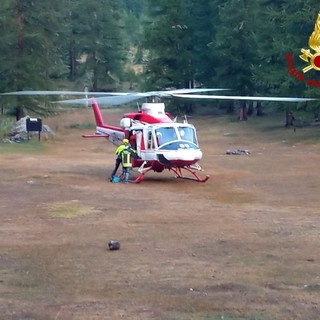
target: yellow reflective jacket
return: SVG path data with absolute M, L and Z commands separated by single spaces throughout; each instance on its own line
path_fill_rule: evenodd
M 132 161 L 131 163 L 132 157 L 130 149 L 124 149 L 121 154 L 121 162 L 123 167 L 126 168 L 131 168 L 132 166 Z
M 126 146 L 123 144 L 122 144 L 116 148 L 115 153 L 118 157 L 119 156 L 123 150 L 124 150 Z

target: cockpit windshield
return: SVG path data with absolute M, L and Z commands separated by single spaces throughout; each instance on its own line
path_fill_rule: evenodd
M 162 127 L 155 130 L 157 142 L 159 146 L 171 141 L 177 140 L 178 139 L 177 134 L 174 127 Z
M 168 127 L 159 127 L 155 130 L 155 134 L 157 142 L 157 145 L 160 147 L 166 144 L 171 143 L 175 141 L 185 141 L 189 142 L 197 147 L 198 146 L 195 129 L 191 126 L 181 125 L 182 126 Z

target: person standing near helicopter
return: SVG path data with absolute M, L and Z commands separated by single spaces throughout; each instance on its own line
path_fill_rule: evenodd
M 132 169 L 132 160 L 131 147 L 132 146 L 128 145 L 122 150 L 121 155 L 121 163 L 123 171 L 122 174 L 122 180 L 126 183 L 130 182 L 129 181 L 130 174 Z
M 119 167 L 121 163 L 122 165 L 123 170 L 122 175 L 122 179 L 123 181 L 128 183 L 129 181 L 130 174 L 132 169 L 132 156 L 136 157 L 137 155 L 136 151 L 132 148 L 130 144 L 128 139 L 125 138 L 122 140 L 122 144 L 117 147 L 115 151 L 116 157 L 117 155 L 116 160 L 115 167 L 113 171 L 110 180 L 112 183 L 115 177 Z
M 121 162 L 123 170 L 122 176 L 122 180 L 126 183 L 129 183 L 129 180 L 132 169 L 132 157 L 137 157 L 137 153 L 136 152 L 131 146 L 129 142 L 128 141 L 125 145 L 125 147 L 121 152 Z
M 119 167 L 122 161 L 121 158 L 121 154 L 122 152 L 126 147 L 129 143 L 129 140 L 125 138 L 126 139 L 123 139 L 121 144 L 116 148 L 115 153 L 116 156 L 115 167 L 111 175 L 110 181 L 112 182 L 114 177 L 115 177 Z

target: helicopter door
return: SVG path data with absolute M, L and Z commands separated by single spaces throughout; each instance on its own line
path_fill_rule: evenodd
M 143 137 L 142 131 L 138 131 L 137 133 L 136 131 L 136 149 L 138 156 L 141 156 L 141 151 L 142 135 Z
M 144 134 L 145 150 L 142 150 L 141 155 L 142 159 L 148 161 L 152 161 L 157 159 L 156 153 L 155 150 L 155 142 L 153 133 L 152 128 L 148 129 L 144 131 Z

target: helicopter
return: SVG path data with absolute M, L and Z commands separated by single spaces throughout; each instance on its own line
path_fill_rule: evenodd
M 22 91 L 5 93 L 1 95 L 85 95 L 85 98 L 64 100 L 54 102 L 66 105 L 91 105 L 96 123 L 96 130 L 94 134 L 83 134 L 83 138 L 105 138 L 116 146 L 121 144 L 122 140 L 126 138 L 137 153 L 137 157 L 132 157 L 132 168 L 138 168 L 139 175 L 133 182 L 140 183 L 148 172 L 152 171 L 160 173 L 165 170 L 174 171 L 176 178 L 192 180 L 203 183 L 209 179 L 209 175 L 200 178 L 198 172 L 203 170 L 199 164 L 203 155 L 198 142 L 196 128 L 185 119 L 183 122 L 177 122 L 165 109 L 165 105 L 162 101 L 163 98 L 192 99 L 205 99 L 259 101 L 302 102 L 316 99 L 308 98 L 270 97 L 235 96 L 203 94 L 205 92 L 221 91 L 230 89 L 217 89 L 194 88 L 190 89 L 181 89 L 147 92 L 143 93 L 99 92 L 57 91 Z M 119 128 L 105 123 L 101 113 L 100 107 L 107 106 L 117 106 L 142 99 L 148 100 L 139 107 L 138 112 L 126 113 L 120 121 Z
M 104 123 L 97 101 L 93 97 L 92 106 L 97 126 L 95 135 L 83 135 L 83 137 L 105 137 L 110 141 L 117 146 L 121 143 L 124 138 L 128 139 L 131 146 L 137 152 L 138 158 L 132 157 L 132 167 L 138 167 L 139 176 L 135 180 L 136 183 L 141 182 L 148 171 L 161 172 L 166 169 L 171 170 L 175 173 L 177 178 L 190 179 L 200 182 L 206 182 L 209 178 L 208 174 L 204 178 L 200 178 L 196 171 L 202 170 L 198 162 L 202 157 L 202 152 L 199 147 L 195 127 L 186 121 L 179 123 L 174 120 L 169 113 L 165 112 L 165 105 L 161 102 L 147 102 L 143 103 L 138 112 L 128 113 L 120 120 L 120 128 L 107 125 Z M 189 172 L 193 178 L 187 177 L 181 172 L 184 170 Z

